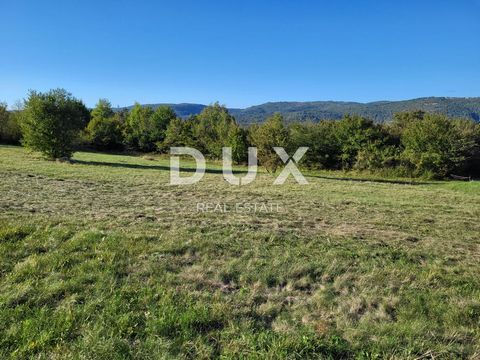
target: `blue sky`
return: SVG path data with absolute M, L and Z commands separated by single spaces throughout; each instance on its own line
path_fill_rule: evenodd
M 334 1 L 261 1 L 148 1 L 0 0 L 0 100 L 12 104 L 15 100 L 24 98 L 28 89 L 45 90 L 58 87 L 64 87 L 91 107 L 101 97 L 108 98 L 114 106 L 131 105 L 135 100 L 142 103 L 177 102 L 211 103 L 217 101 L 232 107 L 244 107 L 269 101 L 351 100 L 356 101 L 394 100 L 428 96 L 480 96 L 480 0 Z

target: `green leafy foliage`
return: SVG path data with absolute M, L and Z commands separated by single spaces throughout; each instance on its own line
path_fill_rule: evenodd
M 91 118 L 92 120 L 97 119 L 103 119 L 112 117 L 114 114 L 111 104 L 107 99 L 99 99 L 94 109 L 92 109 L 91 114 Z
M 122 131 L 122 124 L 119 116 L 113 116 L 109 117 L 93 117 L 86 129 L 86 140 L 98 149 L 102 149 L 104 150 L 121 148 L 123 136 Z
M 216 103 L 207 107 L 197 116 L 196 115 L 193 130 L 193 134 L 197 141 L 197 145 L 198 149 L 214 158 L 221 158 L 222 154 L 222 148 L 226 146 L 231 146 L 230 141 L 237 141 L 242 138 L 235 138 L 234 134 L 237 130 L 238 126 L 234 118 L 229 113 L 225 107 Z
M 308 167 L 313 168 L 335 169 L 339 167 L 339 161 L 341 153 L 340 144 L 336 136 L 336 130 L 339 123 L 332 121 L 322 121 L 318 123 L 294 123 L 289 125 L 289 149 L 292 153 L 298 148 L 306 145 L 309 149 L 306 155 L 302 160 L 302 164 Z
M 381 126 L 374 123 L 370 120 L 359 116 L 353 115 L 354 116 L 347 115 L 339 122 L 336 131 L 338 141 L 340 145 L 341 153 L 340 157 L 343 168 L 350 169 L 355 165 L 359 152 L 368 148 L 372 149 L 384 146 L 386 135 Z
M 288 147 L 288 140 L 289 135 L 288 130 L 284 124 L 282 114 L 276 114 L 266 120 L 265 123 L 258 126 L 253 126 L 250 130 L 250 135 L 252 144 L 257 147 L 259 163 L 269 171 L 274 172 L 283 162 L 275 152 L 273 148 L 276 147 Z
M 180 119 L 175 119 L 170 122 L 167 128 L 165 134 L 165 141 L 161 145 L 165 150 L 169 147 L 176 146 L 185 146 L 190 147 L 195 146 L 195 140 L 193 136 L 193 119 L 184 120 Z
M 241 163 L 247 161 L 248 145 L 247 136 L 247 131 L 246 131 L 238 126 L 233 126 L 230 130 L 228 136 L 228 144 L 232 149 L 232 160 L 237 163 Z
M 91 112 L 92 118 L 86 129 L 87 140 L 97 148 L 100 149 L 118 149 L 122 147 L 123 139 L 121 114 L 115 114 L 112 109 L 111 105 L 106 99 L 100 99 L 96 106 Z
M 476 123 L 470 120 L 466 119 L 454 119 L 453 122 L 456 128 L 460 133 L 461 137 L 464 138 L 467 143 L 474 146 L 469 147 L 466 153 L 466 159 L 460 167 L 460 172 L 466 174 L 478 176 L 480 175 L 480 123 Z
M 176 116 L 172 109 L 164 106 L 158 107 L 155 111 L 149 107 L 143 107 L 137 103 L 131 110 L 127 117 L 124 132 L 125 142 L 131 149 L 148 152 L 156 150 L 157 146 L 156 144 L 164 140 L 165 136 L 165 132 L 170 122 L 176 118 Z
M 7 104 L 0 103 L 0 142 L 5 143 L 15 144 L 19 142 L 21 137 L 21 134 L 19 122 L 19 116 L 18 112 L 9 112 L 7 109 Z
M 31 91 L 25 103 L 25 109 L 22 116 L 21 127 L 24 145 L 32 150 L 41 152 L 49 158 L 69 158 L 72 154 L 74 150 L 74 144 L 79 135 L 80 130 L 84 127 L 88 120 L 88 111 L 83 103 L 74 97 L 64 89 L 55 89 L 45 93 Z
M 392 169 L 398 167 L 401 162 L 401 152 L 400 148 L 393 146 L 379 146 L 375 143 L 368 143 L 366 147 L 362 149 L 357 153 L 354 168 L 358 170 L 371 170 L 378 171 Z
M 386 127 L 389 132 L 395 139 L 396 144 L 400 144 L 400 138 L 402 134 L 409 125 L 415 122 L 420 121 L 424 119 L 426 112 L 419 110 L 417 111 L 409 111 L 401 112 L 394 114 L 393 119 L 391 123 L 386 124 Z
M 197 116 L 193 116 L 186 120 L 180 120 L 172 121 L 167 128 L 165 134 L 165 140 L 163 144 L 163 149 L 172 146 L 187 146 L 194 147 L 199 150 L 205 155 L 215 159 L 222 158 L 222 147 L 232 147 L 232 160 L 238 163 L 244 161 L 247 155 L 247 135 L 245 130 L 241 129 L 225 107 L 216 103 L 207 107 Z
M 285 118 L 278 112 L 261 124 L 254 124 L 246 128 L 240 127 L 235 118 L 226 107 L 217 103 L 202 108 L 200 114 L 191 116 L 187 119 L 178 118 L 170 106 L 153 107 L 136 104 L 130 110 L 114 111 L 107 100 L 101 98 L 91 113 L 92 120 L 86 125 L 90 114 L 83 104 L 64 90 L 53 90 L 45 94 L 34 92 L 30 93 L 24 110 L 8 112 L 5 106 L 0 106 L 0 142 L 16 142 L 20 137 L 17 124 L 21 124 L 25 146 L 41 151 L 49 157 L 69 157 L 73 151 L 79 129 L 83 129 L 84 138 L 90 146 L 103 150 L 124 149 L 146 152 L 157 151 L 167 153 L 172 146 L 192 146 L 211 159 L 221 159 L 223 147 L 231 147 L 234 163 L 246 163 L 249 146 L 256 146 L 260 164 L 273 173 L 283 162 L 275 152 L 274 147 L 284 147 L 291 155 L 300 147 L 310 148 L 299 164 L 309 168 L 355 170 L 405 176 L 444 178 L 453 173 L 465 176 L 480 176 L 480 125 L 469 119 L 455 119 L 421 110 L 405 111 L 394 114 L 392 123 L 380 124 L 359 115 L 346 115 L 340 121 L 325 120 L 318 122 L 286 123 Z
M 407 125 L 401 136 L 401 142 L 405 149 L 403 155 L 404 159 L 413 167 L 415 174 L 433 177 L 446 177 L 452 172 L 461 169 L 465 161 L 474 155 L 476 147 L 475 138 L 472 130 L 469 131 L 467 127 L 461 123 L 457 124 L 450 119 L 443 115 L 435 114 L 425 114 L 422 120 L 411 122 Z

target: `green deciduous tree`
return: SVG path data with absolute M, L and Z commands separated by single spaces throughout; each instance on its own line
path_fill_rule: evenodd
M 207 107 L 198 115 L 190 117 L 187 121 L 178 119 L 170 123 L 166 131 L 165 141 L 162 144 L 165 149 L 172 146 L 188 146 L 196 148 L 206 156 L 216 159 L 222 158 L 222 147 L 232 147 L 232 160 L 238 163 L 246 160 L 248 144 L 245 130 L 239 127 L 234 118 L 229 113 L 225 107 L 217 103 Z
M 230 132 L 228 138 L 228 146 L 232 148 L 232 159 L 235 163 L 239 163 L 246 162 L 248 157 L 248 149 L 247 132 L 243 129 L 238 126 L 235 126 L 230 129 Z
M 91 114 L 91 119 L 103 119 L 111 117 L 115 114 L 113 110 L 110 102 L 106 99 L 99 99 L 94 109 L 92 109 Z
M 474 138 L 452 120 L 443 115 L 437 114 L 425 114 L 424 118 L 420 121 L 416 121 L 409 124 L 404 131 L 401 138 L 402 144 L 404 148 L 403 158 L 413 166 L 416 175 L 422 175 L 430 177 L 439 178 L 447 176 L 453 171 L 461 169 L 466 160 L 473 154 L 476 145 Z
M 139 104 L 137 102 L 127 116 L 124 133 L 126 144 L 131 148 L 142 151 L 153 151 L 157 149 L 157 145 L 156 144 L 163 141 L 165 137 L 165 132 L 170 122 L 176 118 L 174 111 L 171 108 L 164 106 L 158 108 L 154 111 L 149 107 L 143 107 Z
M 117 149 L 121 148 L 123 142 L 122 125 L 123 127 L 120 114 L 115 114 L 108 100 L 100 99 L 91 113 L 92 117 L 86 128 L 87 139 L 91 144 L 100 149 Z
M 177 146 L 181 146 L 196 147 L 196 142 L 193 136 L 193 127 L 195 119 L 191 118 L 186 120 L 179 119 L 175 119 L 171 121 L 167 127 L 165 134 L 165 139 L 163 143 L 164 151 L 167 152 L 169 147 Z
M 367 148 L 378 147 L 382 147 L 385 140 L 386 133 L 382 129 L 380 125 L 374 124 L 371 120 L 355 115 L 347 115 L 337 123 L 336 129 L 337 139 L 340 147 L 341 153 L 340 157 L 343 168 L 348 169 L 352 168 L 355 164 L 357 160 L 357 156 L 360 151 Z
M 273 148 L 276 147 L 281 147 L 288 148 L 288 136 L 289 138 L 288 130 L 284 124 L 282 115 L 277 113 L 266 120 L 263 124 L 256 126 L 252 126 L 250 129 L 250 140 L 253 145 L 257 147 L 258 155 L 258 159 L 261 165 L 265 167 L 268 172 L 275 172 L 276 170 L 283 162 L 275 152 Z
M 33 150 L 41 152 L 49 158 L 61 158 L 65 157 L 69 158 L 72 154 L 74 149 L 74 143 L 78 136 L 80 131 L 88 121 L 88 110 L 82 102 L 74 97 L 64 89 L 55 89 L 45 93 L 30 91 L 27 99 L 25 103 L 25 108 L 21 122 L 21 127 L 24 145 Z
M 167 128 L 171 121 L 175 120 L 177 118 L 175 113 L 171 107 L 165 106 L 161 106 L 156 109 L 152 115 L 150 120 L 151 124 L 151 137 L 154 142 L 162 142 L 165 138 L 165 133 Z
M 415 110 L 413 111 L 407 111 L 396 113 L 394 114 L 392 122 L 386 125 L 387 128 L 391 134 L 399 141 L 401 136 L 404 131 L 411 123 L 423 120 L 427 112 L 420 110 Z
M 199 150 L 205 154 L 213 158 L 221 158 L 222 154 L 222 147 L 230 146 L 230 140 L 234 140 L 233 136 L 237 131 L 238 126 L 234 118 L 229 113 L 225 107 L 216 103 L 205 108 L 196 118 L 193 129 L 193 134 L 196 140 Z
M 142 107 L 140 104 L 136 103 L 127 116 L 124 131 L 124 136 L 127 146 L 135 150 L 148 151 L 152 151 L 156 148 L 154 144 L 151 140 L 150 133 L 150 118 L 153 114 L 153 110 L 149 107 Z

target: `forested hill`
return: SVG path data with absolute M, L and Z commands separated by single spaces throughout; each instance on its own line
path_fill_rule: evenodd
M 358 114 L 379 122 L 387 121 L 391 119 L 393 114 L 397 112 L 409 110 L 422 110 L 441 113 L 454 117 L 460 117 L 471 118 L 477 121 L 480 119 L 480 97 L 474 98 L 459 98 L 429 97 L 403 101 L 383 101 L 367 103 L 327 101 L 309 102 L 273 102 L 247 108 L 243 110 L 234 110 L 232 112 L 240 123 L 251 123 L 264 121 L 265 117 L 277 112 L 282 113 L 287 121 L 297 120 L 302 121 L 310 120 L 317 121 L 323 119 L 339 119 L 345 114 Z
M 357 114 L 380 122 L 389 121 L 394 113 L 409 110 L 421 110 L 446 114 L 451 117 L 457 117 L 470 118 L 478 122 L 480 121 L 480 97 L 469 98 L 428 97 L 402 101 L 383 101 L 367 103 L 331 101 L 301 102 L 271 102 L 242 109 L 229 109 L 239 123 L 248 124 L 262 122 L 267 117 L 277 112 L 281 113 L 287 121 L 318 121 L 324 119 L 339 119 L 345 114 Z M 186 117 L 199 113 L 206 106 L 199 104 L 166 104 L 173 108 L 179 117 Z M 162 104 L 149 104 L 148 106 L 157 107 Z

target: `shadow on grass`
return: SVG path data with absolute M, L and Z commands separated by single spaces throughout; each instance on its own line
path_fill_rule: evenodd
M 418 181 L 400 180 L 386 179 L 366 178 L 344 177 L 338 177 L 318 175 L 312 175 L 310 174 L 305 177 L 310 177 L 329 180 L 347 181 L 358 182 L 366 182 L 383 183 L 401 185 L 432 185 L 437 184 L 436 182 Z
M 367 178 L 343 177 L 326 176 L 322 175 L 306 174 L 305 177 L 317 178 L 321 179 L 342 181 L 363 182 L 383 183 L 401 185 L 431 185 L 436 184 L 435 182 L 419 181 L 397 180 L 389 179 Z M 170 166 L 162 165 L 145 165 L 124 163 L 120 163 L 97 161 L 72 160 L 72 163 L 77 164 L 93 166 L 105 166 L 117 168 L 124 168 L 148 170 L 153 170 L 170 171 Z M 211 174 L 222 174 L 222 169 L 215 169 L 207 168 L 204 172 Z M 192 173 L 196 172 L 196 168 L 185 167 L 181 167 L 179 171 Z M 233 174 L 247 174 L 248 170 L 233 170 Z
M 77 164 L 93 166 L 105 166 L 117 168 L 144 169 L 142 170 L 153 170 L 170 171 L 170 166 L 162 165 L 146 165 L 123 163 L 104 162 L 96 161 L 72 160 L 72 164 Z M 206 173 L 215 174 L 222 174 L 222 169 L 212 169 L 208 168 L 204 170 Z M 182 172 L 189 172 L 193 173 L 196 172 L 196 168 L 181 167 L 180 170 Z M 245 170 L 233 170 L 232 172 L 235 174 L 245 174 L 248 172 Z M 177 170 L 175 167 L 171 169 Z

